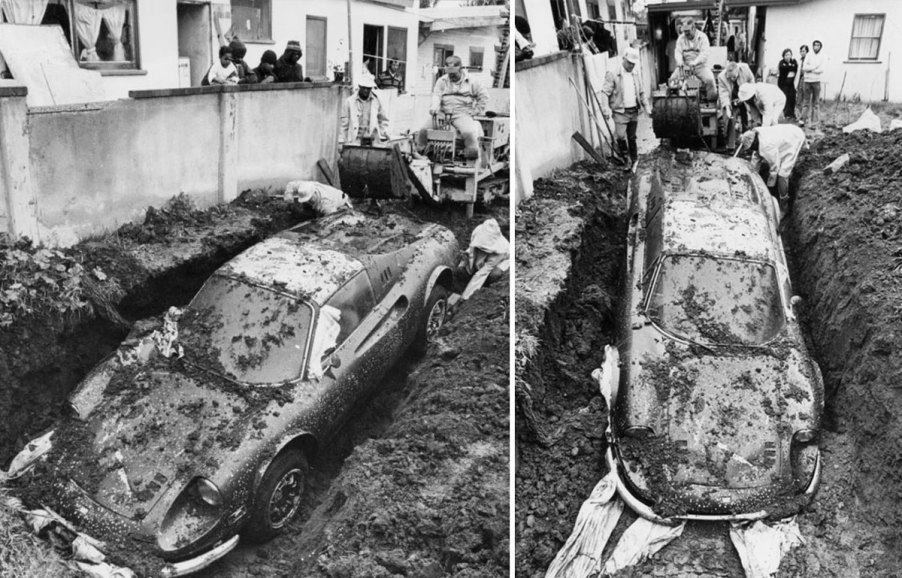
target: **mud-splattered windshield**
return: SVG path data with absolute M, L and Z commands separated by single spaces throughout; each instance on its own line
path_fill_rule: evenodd
M 312 314 L 311 306 L 283 295 L 230 278 L 215 276 L 208 281 L 186 309 L 179 322 L 179 339 L 184 347 L 186 358 L 192 363 L 241 382 L 256 384 L 273 383 L 294 379 L 301 376 Z
M 647 312 L 651 320 L 664 329 L 680 337 L 707 344 L 732 344 L 755 345 L 767 342 L 779 333 L 785 322 L 777 278 L 773 267 L 762 263 L 697 255 L 671 255 L 664 258 L 651 291 Z

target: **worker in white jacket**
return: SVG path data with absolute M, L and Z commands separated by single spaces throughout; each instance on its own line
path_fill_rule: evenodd
M 754 109 L 761 114 L 763 128 L 776 125 L 786 104 L 786 96 L 777 85 L 759 82 L 757 83 L 747 83 L 740 86 L 739 91 L 739 100 L 746 103 L 749 107 Z
M 461 295 L 461 301 L 465 301 L 484 285 L 487 280 L 503 277 L 508 271 L 510 266 L 509 257 L 510 246 L 508 241 L 502 234 L 498 222 L 494 219 L 488 219 L 473 230 L 469 247 L 467 251 L 468 257 L 466 267 L 467 271 L 473 275 L 471 279 Z
M 781 217 L 787 213 L 789 198 L 789 179 L 798 159 L 801 150 L 806 144 L 806 138 L 803 130 L 792 124 L 781 124 L 767 127 L 759 127 L 746 132 L 741 137 L 742 150 L 751 150 L 757 153 L 763 162 L 767 165 L 769 172 L 767 186 L 773 189 L 776 185 L 781 212 Z
M 314 211 L 318 217 L 329 215 L 345 208 L 351 208 L 350 200 L 341 190 L 315 181 L 298 180 L 287 183 L 283 198 L 287 203 L 293 200 L 299 203 L 307 203 Z

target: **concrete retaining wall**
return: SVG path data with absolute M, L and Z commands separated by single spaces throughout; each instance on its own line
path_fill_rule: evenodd
M 28 235 L 50 245 L 68 245 L 85 236 L 118 226 L 142 214 L 148 205 L 159 205 L 181 191 L 192 196 L 201 208 L 232 199 L 245 188 L 285 185 L 288 180 L 317 177 L 316 161 L 322 157 L 334 164 L 341 101 L 347 94 L 346 87 L 310 83 L 202 88 L 131 92 L 131 98 L 106 103 L 27 110 L 24 96 L 0 96 L 0 150 L 8 153 L 0 156 L 0 231 Z
M 517 63 L 515 77 L 517 89 L 516 116 L 516 162 L 517 202 L 532 196 L 532 181 L 548 175 L 554 169 L 568 167 L 585 156 L 584 152 L 572 139 L 573 132 L 579 131 L 588 139 L 595 138 L 592 123 L 570 82 L 571 78 L 585 96 L 585 85 L 583 67 L 580 58 L 567 52 L 560 52 Z

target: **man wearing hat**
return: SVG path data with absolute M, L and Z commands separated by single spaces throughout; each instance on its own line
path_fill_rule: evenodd
M 231 40 L 229 46 L 232 52 L 232 62 L 235 66 L 238 72 L 238 84 L 253 84 L 259 81 L 254 71 L 244 59 L 246 55 L 247 51 L 245 44 L 238 38 L 236 37 Z
M 433 88 L 430 115 L 434 116 L 442 113 L 450 116 L 450 122 L 460 135 L 463 141 L 465 158 L 477 158 L 479 154 L 479 138 L 483 136 L 482 126 L 474 117 L 485 113 L 489 98 L 487 91 L 478 81 L 469 77 L 467 71 L 462 68 L 462 62 L 459 56 L 451 55 L 445 59 L 445 74 L 438 79 Z M 426 129 L 422 129 L 418 137 L 418 147 L 422 150 L 426 145 Z
M 776 125 L 786 104 L 786 96 L 777 85 L 760 82 L 757 83 L 747 83 L 740 86 L 739 91 L 739 100 L 746 103 L 750 111 L 759 113 L 762 118 L 761 126 L 766 127 Z
M 798 159 L 800 151 L 806 145 L 806 138 L 803 130 L 792 124 L 779 124 L 766 127 L 759 127 L 746 132 L 741 137 L 741 150 L 750 150 L 757 153 L 768 169 L 768 175 L 767 186 L 772 189 L 776 187 L 782 218 L 788 210 L 789 198 L 789 179 L 792 171 Z
M 299 41 L 294 40 L 290 40 L 287 44 L 286 48 L 283 54 L 276 62 L 274 68 L 274 75 L 277 82 L 301 82 L 310 80 L 304 78 L 302 66 L 298 62 L 302 54 L 302 52 Z
M 618 147 L 624 155 L 628 156 L 629 163 L 626 170 L 630 170 L 638 157 L 638 150 L 636 136 L 639 110 L 650 113 L 651 109 L 646 97 L 639 73 L 635 68 L 639 60 L 639 51 L 631 47 L 626 49 L 620 65 L 608 70 L 601 90 L 607 97 L 608 106 L 603 109 L 604 118 L 611 118 L 613 112 Z
M 276 81 L 274 73 L 274 67 L 278 59 L 275 52 L 271 50 L 266 50 L 261 57 L 261 63 L 254 69 L 254 73 L 259 83 L 272 83 Z
M 670 79 L 672 81 L 679 80 L 687 75 L 692 75 L 702 81 L 705 87 L 707 99 L 711 101 L 715 100 L 717 95 L 713 73 L 707 61 L 710 53 L 710 43 L 706 34 L 699 32 L 692 17 L 684 19 L 682 26 L 682 33 L 677 39 L 674 50 L 674 58 L 677 66 Z
M 389 120 L 381 101 L 373 90 L 376 86 L 372 75 L 364 75 L 359 79 L 357 92 L 344 101 L 341 116 L 341 129 L 339 135 L 339 149 L 345 144 L 360 144 L 366 140 L 376 141 L 376 136 L 380 142 L 389 139 L 388 126 Z
M 287 183 L 283 198 L 287 203 L 293 200 L 301 204 L 307 203 L 314 211 L 317 217 L 326 216 L 352 206 L 347 196 L 339 189 L 314 181 L 298 180 Z

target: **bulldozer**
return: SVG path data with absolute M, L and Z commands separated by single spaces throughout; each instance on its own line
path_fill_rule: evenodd
M 432 127 L 426 130 L 426 147 L 422 154 L 417 154 L 412 134 L 379 143 L 366 139 L 359 145 L 345 145 L 340 155 L 339 174 L 342 189 L 349 197 L 361 199 L 418 198 L 432 205 L 449 201 L 464 203 L 467 217 L 472 218 L 476 202 L 490 203 L 493 198 L 507 193 L 510 150 L 510 118 L 506 115 L 488 113 L 474 118 L 482 125 L 484 136 L 480 137 L 478 155 L 465 154 L 462 140 L 450 123 L 450 115 L 440 114 L 433 116 Z

